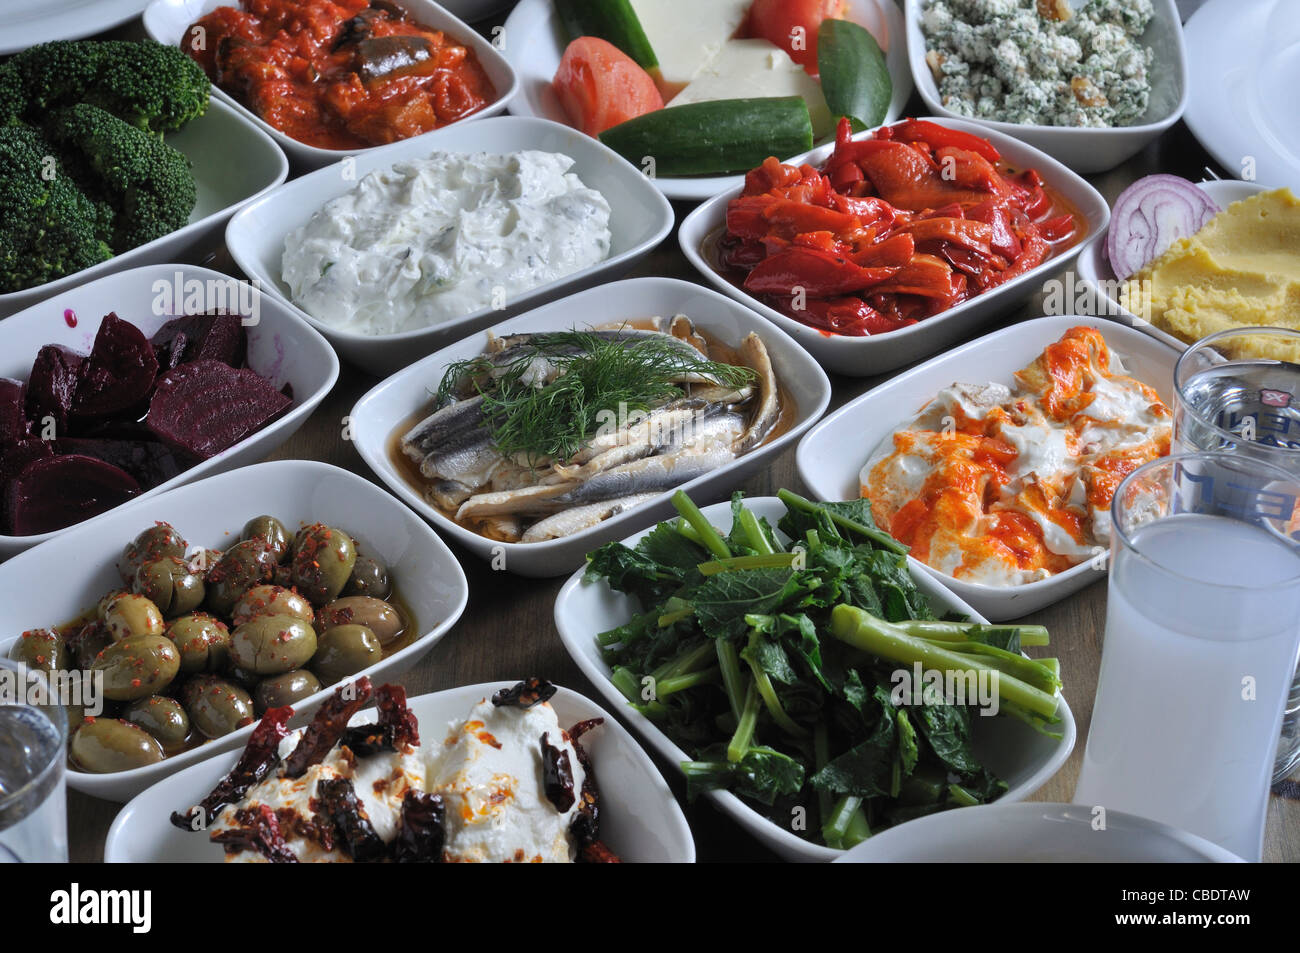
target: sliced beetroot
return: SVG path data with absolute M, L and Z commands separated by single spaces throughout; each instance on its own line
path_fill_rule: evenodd
M 128 473 L 143 487 L 150 488 L 160 485 L 180 473 L 183 468 L 175 453 L 166 445 L 155 439 L 138 440 L 105 439 L 99 438 L 68 438 L 57 441 L 56 452 L 60 454 L 77 454 L 94 457 L 121 469 Z
M 159 365 L 150 342 L 138 328 L 111 312 L 102 320 L 92 350 L 83 367 L 71 411 L 76 416 L 102 417 L 123 411 L 142 401 L 148 396 L 158 372 Z
M 146 423 L 159 438 L 173 448 L 203 459 L 216 455 L 259 430 L 284 412 L 293 402 L 254 371 L 234 368 L 215 360 L 203 359 L 182 365 L 164 374 L 159 381 L 150 405 Z
M 54 456 L 51 443 L 32 437 L 26 438 L 0 445 L 0 531 L 11 536 L 12 526 L 8 511 L 8 488 L 11 481 L 21 473 L 33 461 Z
M 38 353 L 29 376 L 25 398 L 25 412 L 32 428 L 39 435 L 43 432 L 45 417 L 53 417 L 58 434 L 66 427 L 70 408 L 75 396 L 80 375 L 79 370 L 84 360 L 82 356 L 63 346 L 50 344 L 42 347 Z
M 13 536 L 27 536 L 62 529 L 104 512 L 128 500 L 140 492 L 140 486 L 132 476 L 121 469 L 96 458 L 79 454 L 40 458 L 28 464 L 6 487 L 6 508 Z
M 0 377 L 0 453 L 4 452 L 3 448 L 8 444 L 26 437 L 31 432 L 24 411 L 24 384 L 20 381 Z
M 241 367 L 245 361 L 246 339 L 241 316 L 223 313 L 186 316 L 170 320 L 156 332 L 151 340 L 158 362 L 164 370 L 170 370 L 182 364 L 204 359 L 220 361 L 233 367 Z

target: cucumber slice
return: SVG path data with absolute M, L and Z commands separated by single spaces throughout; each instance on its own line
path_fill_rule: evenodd
M 821 24 L 818 35 L 818 59 L 819 75 L 824 96 L 833 116 L 848 116 L 853 122 L 855 131 L 875 127 L 884 121 L 891 101 L 893 86 L 882 50 L 871 33 L 859 25 L 846 20 L 826 19 Z
M 606 40 L 624 52 L 647 71 L 657 70 L 658 60 L 629 0 L 554 0 L 556 10 L 568 35 L 570 41 L 581 36 L 593 36 Z

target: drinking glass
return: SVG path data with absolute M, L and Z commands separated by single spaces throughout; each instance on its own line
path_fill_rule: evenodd
M 1255 328 L 1218 332 L 1198 341 L 1181 356 L 1175 367 L 1174 429 L 1173 440 L 1175 451 L 1231 451 L 1284 469 L 1300 480 L 1300 332 L 1281 328 Z M 1300 762 L 1300 667 L 1293 666 L 1295 674 L 1291 685 L 1274 764 L 1273 782 L 1286 778 Z
M 66 819 L 65 773 L 67 722 L 64 710 L 52 702 L 44 675 L 19 663 L 0 657 L 0 863 L 25 862 L 66 862 L 68 858 Z
M 1143 816 L 1198 834 L 1247 859 L 1258 860 L 1262 853 L 1264 818 L 1276 739 L 1300 641 L 1300 524 L 1296 519 L 1300 482 L 1286 471 L 1230 452 L 1163 457 L 1135 470 L 1120 484 L 1112 503 L 1112 542 L 1106 625 L 1098 691 L 1074 802 Z

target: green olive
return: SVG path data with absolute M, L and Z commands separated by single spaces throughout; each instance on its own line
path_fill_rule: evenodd
M 137 535 L 134 540 L 125 547 L 122 559 L 119 565 L 123 578 L 129 585 L 139 567 L 145 562 L 167 557 L 185 558 L 188 546 L 186 542 L 169 523 L 160 522 Z
M 355 624 L 367 627 L 377 636 L 382 645 L 390 644 L 400 637 L 404 628 L 404 623 L 400 615 L 392 605 L 379 599 L 366 596 L 351 596 L 335 600 L 322 608 L 317 615 L 317 629 L 322 632 L 341 625 Z
M 350 536 L 339 529 L 321 524 L 313 524 L 302 533 L 291 563 L 293 585 L 315 605 L 323 605 L 337 598 L 350 577 L 356 560 L 355 546 Z
M 160 743 L 143 729 L 127 721 L 103 717 L 84 719 L 72 737 L 70 751 L 73 759 L 82 770 L 94 773 L 113 773 L 158 763 L 164 759 L 164 752 Z
M 161 743 L 165 749 L 176 749 L 184 743 L 190 732 L 190 720 L 182 705 L 175 699 L 159 695 L 151 695 L 131 702 L 123 711 L 123 719 L 141 727 Z
M 219 616 L 229 616 L 237 602 L 250 588 L 270 580 L 275 564 L 274 555 L 260 538 L 241 542 L 227 550 L 220 560 L 208 573 L 205 581 L 207 608 Z
M 166 635 L 175 645 L 180 655 L 180 671 L 184 674 L 218 670 L 224 666 L 227 660 L 230 635 L 227 626 L 215 617 L 203 612 L 194 612 L 171 621 L 167 628 Z
M 241 540 L 248 540 L 258 538 L 265 540 L 274 554 L 277 562 L 283 562 L 290 552 L 290 541 L 287 529 L 282 522 L 272 516 L 262 515 L 247 521 L 241 533 Z
M 256 687 L 262 681 L 263 676 L 230 663 L 224 671 L 224 677 L 247 692 L 252 693 Z
M 378 638 L 368 627 L 354 624 L 333 627 L 318 638 L 318 648 L 311 667 L 324 685 L 330 685 L 342 679 L 355 674 L 381 660 L 382 648 Z
M 104 696 L 113 700 L 128 701 L 160 692 L 167 687 L 179 672 L 180 653 L 170 640 L 160 635 L 132 635 L 113 643 L 102 650 L 91 664 L 91 671 L 102 673 Z
M 314 622 L 314 611 L 309 601 L 301 595 L 291 589 L 269 584 L 254 587 L 246 592 L 234 606 L 231 622 L 234 626 L 239 626 L 257 617 L 269 615 L 288 615 L 297 617 L 308 623 Z
M 104 624 L 100 621 L 95 621 L 87 624 L 69 641 L 74 654 L 77 668 L 81 670 L 89 670 L 95 658 L 100 652 L 114 641 Z
M 216 738 L 234 731 L 252 722 L 254 718 L 254 708 L 248 692 L 229 681 L 208 675 L 201 675 L 188 680 L 182 692 L 182 700 L 195 728 L 208 738 Z
M 148 598 L 139 594 L 129 593 L 118 596 L 112 601 L 104 615 L 103 622 L 111 637 L 115 640 L 142 635 L 161 636 L 165 628 L 163 616 L 158 607 Z
M 63 635 L 48 629 L 40 629 L 23 632 L 11 646 L 8 654 L 10 659 L 22 662 L 28 667 L 49 673 L 69 669 L 72 654 Z
M 320 690 L 322 686 L 316 675 L 305 669 L 299 669 L 267 678 L 259 682 L 253 693 L 254 704 L 259 715 L 272 708 L 295 704 Z
M 280 588 L 291 589 L 293 586 L 293 571 L 288 563 L 275 566 L 272 576 L 271 583 Z
M 385 600 L 391 593 L 391 584 L 387 566 L 381 561 L 372 556 L 362 554 L 358 554 L 350 577 L 341 594 L 345 596 L 368 596 Z
M 285 615 L 258 616 L 236 628 L 231 636 L 231 657 L 234 664 L 243 669 L 263 676 L 280 674 L 305 666 L 317 650 L 317 637 L 312 625 L 295 616 Z
M 205 591 L 203 576 L 192 571 L 185 560 L 175 557 L 164 557 L 143 563 L 137 571 L 132 584 L 133 591 L 152 600 L 165 617 L 172 617 L 182 615 L 195 609 L 203 602 Z
M 126 595 L 130 594 L 130 590 L 126 589 L 120 589 L 111 591 L 101 598 L 96 607 L 96 616 L 99 621 L 103 621 L 108 611 L 116 601 Z

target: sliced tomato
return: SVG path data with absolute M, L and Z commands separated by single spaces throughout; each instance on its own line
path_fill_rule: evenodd
M 754 0 L 749 11 L 748 32 L 751 37 L 763 38 L 784 50 L 812 76 L 818 73 L 817 47 L 818 32 L 823 19 L 840 17 L 844 9 L 844 0 Z
M 639 65 L 611 43 L 596 37 L 579 37 L 568 44 L 552 83 L 557 96 L 572 125 L 591 136 L 648 112 L 663 108 L 664 102 L 651 76 Z

